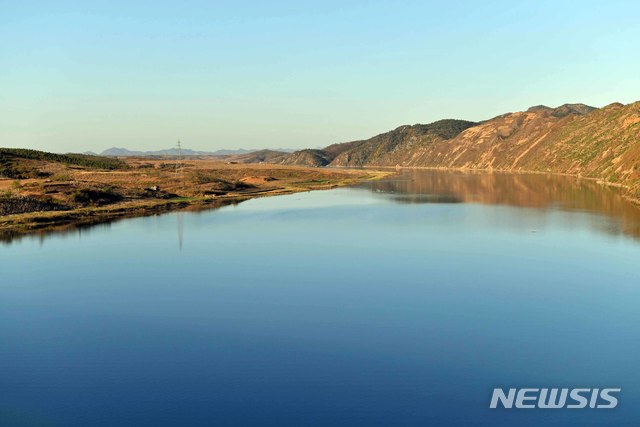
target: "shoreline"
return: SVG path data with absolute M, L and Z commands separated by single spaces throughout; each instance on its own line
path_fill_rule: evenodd
M 0 242 L 10 242 L 14 239 L 30 235 L 63 232 L 95 225 L 108 223 L 124 219 L 156 215 L 183 210 L 198 211 L 221 208 L 255 198 L 277 196 L 317 190 L 325 190 L 349 186 L 363 182 L 377 180 L 391 176 L 400 170 L 426 170 L 488 174 L 493 173 L 547 175 L 562 176 L 592 181 L 600 185 L 620 189 L 621 197 L 640 208 L 640 200 L 627 194 L 631 187 L 623 184 L 610 182 L 601 179 L 561 172 L 496 169 L 452 168 L 425 166 L 364 166 L 359 168 L 345 167 L 319 168 L 326 170 L 343 171 L 353 174 L 364 170 L 368 171 L 369 175 L 337 179 L 329 179 L 325 182 L 308 183 L 304 186 L 290 186 L 271 188 L 255 188 L 249 191 L 238 191 L 219 196 L 189 196 L 166 199 L 146 199 L 130 200 L 102 206 L 83 207 L 69 210 L 41 211 L 0 216 Z M 305 169 L 297 166 L 298 170 Z
M 150 216 L 184 210 L 191 211 L 200 211 L 219 208 L 240 203 L 254 198 L 278 196 L 318 190 L 328 190 L 352 185 L 363 182 L 381 179 L 392 174 L 378 170 L 373 175 L 359 176 L 337 180 L 330 180 L 324 183 L 310 183 L 305 186 L 261 189 L 256 189 L 249 191 L 229 193 L 221 196 L 203 196 L 179 197 L 168 199 L 154 199 L 125 201 L 103 206 L 84 207 L 68 210 L 40 211 L 0 216 L 0 242 L 9 243 L 15 239 L 31 235 L 64 232 L 125 219 Z M 344 168 L 351 172 L 358 172 L 352 168 Z

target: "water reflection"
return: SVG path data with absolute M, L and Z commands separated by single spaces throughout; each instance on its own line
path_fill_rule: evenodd
M 638 239 L 640 235 L 640 207 L 625 199 L 617 189 L 599 184 L 595 181 L 557 175 L 443 171 L 433 170 L 401 170 L 397 175 L 384 180 L 372 181 L 359 185 L 398 203 L 472 203 L 492 205 L 503 205 L 550 210 L 558 210 L 591 213 L 610 220 L 601 222 L 597 216 L 592 218 L 592 227 L 611 235 L 623 234 Z M 112 219 L 93 219 L 89 222 L 64 224 L 52 229 L 37 230 L 28 235 L 12 232 L 0 232 L 0 244 L 8 245 L 25 237 L 38 239 L 41 245 L 50 237 L 80 237 L 93 231 L 108 228 L 114 222 L 128 217 Z M 219 200 L 205 206 L 192 206 L 180 210 L 176 218 L 178 248 L 182 251 L 184 238 L 183 212 L 200 213 L 239 202 L 232 200 Z
M 614 411 L 576 411 L 492 412 L 487 408 L 491 390 L 498 385 L 609 385 L 623 388 L 623 402 L 640 401 L 636 356 L 640 351 L 640 263 L 640 243 L 625 238 L 609 237 L 637 222 L 637 210 L 623 201 L 615 191 L 589 183 L 556 177 L 492 174 L 410 172 L 367 186 L 254 199 L 235 208 L 143 217 L 61 235 L 49 234 L 41 251 L 37 235 L 0 249 L 0 366 L 4 367 L 0 390 L 0 425 L 35 425 L 42 416 L 50 425 L 139 426 L 209 425 L 456 426 L 481 425 L 508 426 L 631 425 L 640 418 L 639 406 L 625 403 Z
M 176 214 L 177 224 L 177 228 L 178 242 L 179 250 L 181 253 L 183 248 L 184 232 L 184 221 L 183 217 L 184 213 L 182 212 L 177 212 Z
M 624 198 L 617 189 L 599 184 L 596 181 L 556 175 L 473 172 L 459 172 L 428 170 L 403 170 L 395 178 L 379 181 L 372 181 L 362 185 L 378 193 L 386 194 L 396 202 L 401 203 L 472 203 L 570 211 L 585 212 L 603 216 L 616 220 L 612 222 L 593 221 L 595 227 L 609 234 L 623 234 L 640 239 L 640 207 Z
M 89 218 L 80 222 L 62 223 L 56 226 L 33 230 L 27 233 L 21 231 L 9 230 L 0 230 L 0 244 L 7 246 L 26 238 L 33 239 L 38 239 L 41 247 L 46 240 L 52 237 L 70 238 L 75 237 L 79 238 L 94 231 L 109 229 L 113 223 L 141 216 L 151 217 L 160 215 L 170 211 L 179 213 L 177 221 L 178 247 L 182 250 L 184 233 L 183 228 L 183 219 L 181 215 L 185 212 L 193 213 L 209 211 L 230 205 L 237 205 L 244 200 L 215 200 L 203 205 L 196 205 L 183 207 L 178 210 L 164 206 L 158 207 L 154 213 L 145 215 L 141 212 L 135 212 L 131 214 L 118 217 L 103 217 Z
M 24 234 L 20 232 L 10 231 L 0 231 L 0 243 L 7 246 L 26 238 L 37 239 L 41 247 L 48 238 L 55 236 L 65 239 L 72 238 L 76 238 L 80 239 L 84 235 L 99 230 L 103 230 L 111 228 L 111 223 L 117 220 L 113 219 L 108 221 L 98 221 L 74 223 L 61 225 L 52 229 L 35 230 L 28 234 Z

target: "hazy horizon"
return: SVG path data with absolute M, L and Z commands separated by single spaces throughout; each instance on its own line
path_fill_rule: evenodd
M 114 1 L 90 6 L 77 1 L 20 3 L 4 2 L 0 16 L 0 128 L 1 146 L 22 147 L 61 152 L 102 151 L 113 146 L 139 151 L 172 148 L 179 138 L 185 148 L 200 150 L 322 147 L 337 142 L 364 139 L 404 124 L 425 123 L 449 117 L 477 121 L 541 104 L 553 107 L 566 103 L 583 103 L 599 107 L 615 102 L 629 103 L 640 99 L 640 63 L 636 45 L 640 32 L 636 21 L 640 5 L 629 2 L 538 2 L 530 4 L 462 2 L 455 5 L 443 2 L 325 2 L 311 5 L 292 1 L 215 3 L 195 1 L 172 3 Z

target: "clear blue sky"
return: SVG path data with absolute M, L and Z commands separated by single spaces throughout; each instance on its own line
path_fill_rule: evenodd
M 567 102 L 583 102 L 599 107 L 615 101 L 626 103 L 640 100 L 640 3 L 636 1 L 253 1 L 58 1 L 0 0 L 0 146 L 19 146 L 54 151 L 100 151 L 113 145 L 142 150 L 171 147 L 179 137 L 187 148 L 199 149 L 283 147 L 313 147 L 368 137 L 404 124 L 424 123 L 443 118 L 483 119 L 538 104 L 555 106 Z

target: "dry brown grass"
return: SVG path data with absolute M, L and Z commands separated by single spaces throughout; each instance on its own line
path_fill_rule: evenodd
M 259 196 L 274 195 L 347 185 L 363 180 L 379 178 L 389 173 L 366 170 L 338 170 L 262 164 L 230 164 L 214 159 L 189 159 L 183 162 L 183 168 L 176 172 L 175 161 L 144 158 L 125 159 L 130 168 L 125 170 L 96 170 L 47 162 L 30 162 L 31 166 L 48 173 L 48 178 L 36 179 L 0 179 L 0 195 L 15 197 L 33 197 L 57 203 L 67 209 L 62 211 L 30 212 L 0 217 L 0 233 L 20 233 L 69 223 L 102 221 L 117 217 L 139 215 L 175 208 L 216 206 Z M 83 195 L 106 192 L 116 194 L 112 201 L 99 198 L 94 202 Z

